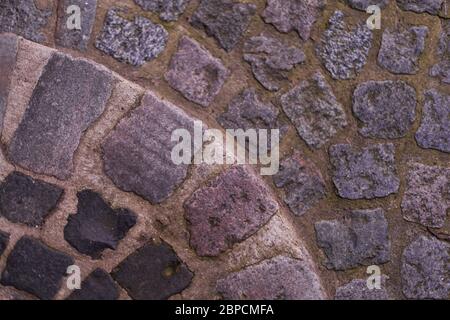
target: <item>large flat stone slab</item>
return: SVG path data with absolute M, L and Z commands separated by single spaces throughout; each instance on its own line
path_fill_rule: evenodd
M 4 116 L 6 111 L 10 87 L 11 77 L 13 73 L 16 62 L 18 46 L 18 37 L 12 34 L 0 34 L 0 137 L 2 132 Z
M 67 179 L 71 176 L 73 168 L 73 156 L 79 144 L 82 134 L 103 112 L 112 89 L 113 77 L 111 73 L 100 68 L 85 60 L 72 58 L 63 54 L 55 53 L 44 68 L 43 72 L 34 90 L 28 106 L 22 120 L 11 141 L 8 152 L 10 161 L 34 172 L 54 176 L 60 179 Z
M 259 230 L 278 210 L 278 204 L 263 182 L 242 166 L 231 168 L 210 181 L 203 187 L 195 191 L 184 203 L 185 217 L 188 222 L 188 227 L 190 234 L 190 243 L 199 256 L 216 256 L 230 248 L 236 243 L 243 241 Z

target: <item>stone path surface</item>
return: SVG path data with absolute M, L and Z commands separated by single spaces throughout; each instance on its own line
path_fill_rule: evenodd
M 450 299 L 450 0 L 442 0 L 86 0 L 4 0 L 0 2 L 0 300 L 53 299 L 57 300 L 234 299 L 322 299 L 353 300 Z M 210 164 L 206 156 L 229 129 L 269 133 L 267 138 L 248 142 L 248 149 L 259 145 L 259 163 L 236 164 L 229 149 L 224 158 L 234 163 Z M 370 30 L 366 23 L 368 5 L 378 5 L 381 10 L 381 30 Z M 271 176 L 261 172 L 269 159 L 276 169 Z M 279 145 L 270 134 L 273 129 L 279 129 Z M 80 289 L 74 288 L 74 279 L 80 280 Z

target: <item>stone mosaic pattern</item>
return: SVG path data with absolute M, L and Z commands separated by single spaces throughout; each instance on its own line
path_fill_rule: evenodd
M 104 1 L 4 0 L 0 2 L 0 300 L 56 299 L 60 300 L 197 299 L 321 299 L 354 300 L 449 299 L 450 177 L 449 0 L 164 0 Z M 259 176 L 262 165 L 190 164 L 201 152 L 198 136 L 208 128 L 224 133 L 226 129 L 280 129 L 279 159 L 279 171 L 272 176 Z M 191 135 L 186 163 L 175 164 L 171 158 L 173 147 L 181 142 L 171 138 L 175 128 Z M 365 9 L 372 4 L 381 5 L 381 30 L 368 30 Z M 79 4 L 81 11 L 81 30 L 67 30 L 68 4 Z M 369 265 L 381 268 L 381 289 L 369 290 L 367 283 Z M 70 289 L 68 267 L 80 267 L 81 289 Z

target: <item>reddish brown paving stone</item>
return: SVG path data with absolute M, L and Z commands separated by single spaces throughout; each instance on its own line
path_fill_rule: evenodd
M 12 34 L 0 34 L 0 137 L 2 132 L 3 124 L 3 120 L 6 110 L 10 86 L 11 77 L 16 63 L 17 54 L 18 46 L 18 37 Z
M 78 146 L 83 132 L 103 113 L 107 101 L 111 93 L 113 81 L 112 74 L 83 59 L 75 59 L 55 52 L 45 67 L 37 85 L 34 90 L 24 116 L 9 145 L 9 159 L 14 163 L 35 172 L 54 176 L 65 181 L 71 176 L 73 169 L 73 157 Z
M 93 271 L 81 284 L 81 288 L 79 290 L 75 290 L 66 300 L 117 300 L 119 297 L 119 289 L 117 285 L 112 278 L 107 272 L 102 269 L 98 268 Z
M 185 212 L 185 217 L 188 222 L 188 227 L 190 234 L 190 243 L 199 256 L 216 256 L 230 248 L 236 243 L 243 241 L 260 229 L 278 210 L 278 204 L 262 181 L 243 167 L 233 167 L 212 180 L 205 186 L 194 192 L 184 204 Z
M 187 129 L 193 138 L 194 119 L 189 116 L 177 107 L 159 98 L 149 91 L 142 100 L 141 106 L 132 111 L 129 116 L 120 121 L 113 132 L 109 135 L 103 144 L 103 159 L 105 172 L 118 187 L 125 191 L 131 191 L 154 203 L 160 203 L 169 197 L 177 187 L 181 185 L 187 176 L 188 164 L 175 164 L 171 158 L 172 149 L 178 143 L 171 140 L 172 132 L 177 129 Z

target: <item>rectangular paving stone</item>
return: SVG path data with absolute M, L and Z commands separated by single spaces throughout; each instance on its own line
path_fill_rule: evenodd
M 0 34 L 0 137 L 2 131 L 3 125 L 4 115 L 6 111 L 8 96 L 10 88 L 10 84 L 11 78 L 16 62 L 18 46 L 18 37 L 12 34 Z
M 58 6 L 58 17 L 57 28 L 55 38 L 58 45 L 65 47 L 85 51 L 87 47 L 95 20 L 97 0 L 60 0 Z M 72 6 L 78 6 L 80 9 L 80 13 L 81 29 L 68 29 L 71 24 L 74 11 L 70 10 Z
M 23 118 L 9 145 L 9 157 L 12 162 L 34 172 L 54 176 L 60 179 L 68 179 L 71 175 L 73 168 L 73 156 L 78 146 L 83 132 L 103 113 L 107 101 L 111 93 L 113 82 L 113 77 L 111 73 L 94 65 L 86 60 L 73 58 L 55 52 L 46 65 L 33 93 Z

